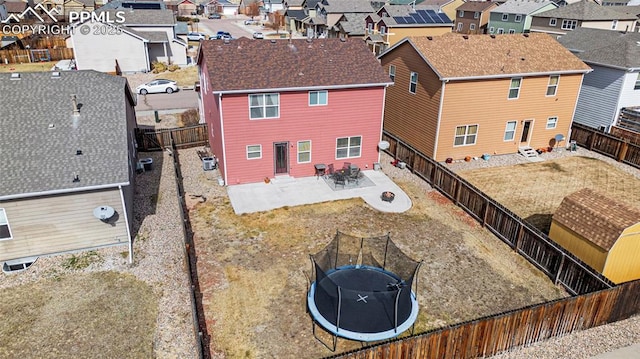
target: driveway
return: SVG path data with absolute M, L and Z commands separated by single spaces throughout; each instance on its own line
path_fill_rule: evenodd
M 171 94 L 162 93 L 143 95 L 137 95 L 137 104 L 135 108 L 136 112 L 143 111 L 163 110 L 174 109 L 181 109 L 198 108 L 198 98 L 197 93 L 193 90 L 180 90 Z

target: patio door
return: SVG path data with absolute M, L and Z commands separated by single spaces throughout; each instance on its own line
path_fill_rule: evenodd
M 529 145 L 529 139 L 533 124 L 533 120 L 525 120 L 523 123 L 523 128 L 520 142 L 522 146 L 523 145 Z
M 274 144 L 274 156 L 275 174 L 284 174 L 288 173 L 288 168 L 289 166 L 288 161 L 289 155 L 288 150 L 289 146 L 288 142 L 279 142 Z

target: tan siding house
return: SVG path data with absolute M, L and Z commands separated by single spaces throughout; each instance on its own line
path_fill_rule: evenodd
M 640 226 L 640 209 L 630 206 L 591 189 L 585 188 L 564 198 L 560 206 L 554 213 L 550 230 L 549 237 L 593 268 L 601 273 L 616 284 L 633 280 L 640 279 Z
M 466 35 L 448 34 L 437 37 L 409 37 L 379 57 L 383 66 L 395 78 L 395 84 L 388 88 L 386 96 L 384 129 L 429 156 L 439 161 L 489 155 L 516 153 L 522 148 L 545 148 L 555 145 L 555 135 L 561 134 L 567 139 L 583 75 L 591 69 L 547 34 L 479 35 Z

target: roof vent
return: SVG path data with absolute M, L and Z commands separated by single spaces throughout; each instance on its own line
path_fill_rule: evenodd
M 306 42 L 311 43 L 313 40 L 311 38 L 307 38 L 306 41 Z
M 470 38 L 466 35 L 461 36 L 463 37 L 463 39 L 467 40 Z
M 528 39 L 529 35 L 528 33 L 524 33 L 523 35 L 526 39 L 527 37 Z
M 60 78 L 61 74 L 59 71 L 55 71 L 51 73 L 51 77 L 54 78 Z
M 51 129 L 55 129 L 55 124 L 51 123 L 48 125 L 48 129 L 53 130 Z
M 497 37 L 493 34 L 492 34 L 489 36 L 493 39 L 494 39 Z
M 74 173 L 74 177 L 72 182 L 76 183 L 79 182 L 80 182 L 79 175 L 75 174 Z
M 427 36 L 428 41 L 429 40 L 432 40 L 434 38 L 431 36 Z
M 275 39 L 271 39 L 270 42 L 275 44 L 276 42 L 276 40 Z
M 20 79 L 20 73 L 11 73 L 10 78 L 12 80 L 16 80 Z
M 81 149 L 77 149 L 76 151 L 76 155 L 82 155 L 83 153 Z
M 345 38 L 341 36 L 340 39 L 341 42 L 346 42 L 346 38 Z
M 224 41 L 224 44 L 229 44 L 230 42 L 229 38 L 227 38 L 225 37 L 223 41 Z

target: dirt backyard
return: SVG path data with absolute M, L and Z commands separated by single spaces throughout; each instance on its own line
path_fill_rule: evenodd
M 311 268 L 309 255 L 317 252 L 330 242 L 337 230 L 358 236 L 375 236 L 390 233 L 392 240 L 413 259 L 425 261 L 419 273 L 417 294 L 420 310 L 415 330 L 420 332 L 566 296 L 564 291 L 555 287 L 550 280 L 442 196 L 407 171 L 390 166 L 390 157 L 383 156 L 383 170 L 412 198 L 413 206 L 408 212 L 397 214 L 382 213 L 372 209 L 360 199 L 355 199 L 285 208 L 255 214 L 235 215 L 223 187 L 216 185 L 216 171 L 203 172 L 196 153 L 193 149 L 180 151 L 180 160 L 184 172 L 193 174 L 184 178 L 198 259 L 197 266 L 208 332 L 211 336 L 211 350 L 213 358 L 317 358 L 334 354 L 313 338 L 311 320 L 306 311 L 306 296 Z M 338 352 L 359 348 L 361 344 L 339 339 Z

